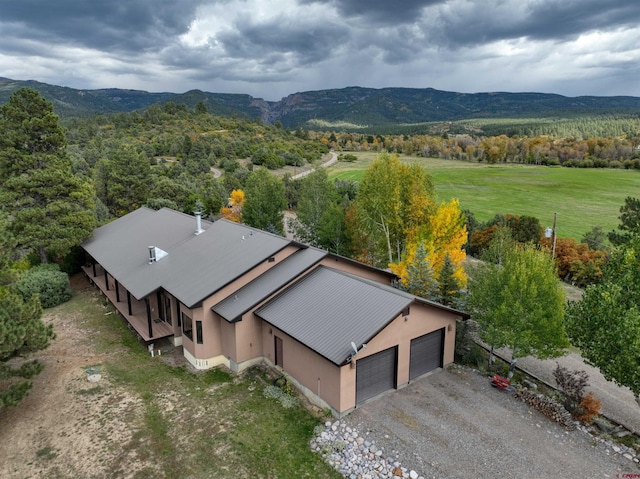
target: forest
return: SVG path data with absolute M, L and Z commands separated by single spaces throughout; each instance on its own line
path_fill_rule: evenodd
M 368 135 L 352 133 L 337 132 L 315 133 L 314 137 L 331 148 L 342 151 L 382 151 L 431 158 L 439 158 L 492 164 L 509 163 L 586 168 L 611 168 L 640 169 L 640 123 L 635 126 L 634 133 L 600 137 L 562 136 L 547 133 L 533 136 L 509 136 L 502 134 L 495 136 L 472 135 L 468 133 L 451 135 L 445 133 L 441 135 Z

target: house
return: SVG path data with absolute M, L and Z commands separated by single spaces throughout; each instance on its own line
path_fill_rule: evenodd
M 177 346 L 182 346 L 184 356 L 195 368 L 206 369 L 223 365 L 237 372 L 259 363 L 266 363 L 285 372 L 294 384 L 317 405 L 329 408 L 337 416 L 342 416 L 367 400 L 387 391 L 403 387 L 411 381 L 453 361 L 456 320 L 469 318 L 467 314 L 412 295 L 391 287 L 394 274 L 275 235 L 225 220 L 210 222 L 165 208 L 158 211 L 141 208 L 97 229 L 82 245 L 89 259 L 84 269 L 89 278 L 99 287 L 143 340 L 150 344 L 162 338 L 168 338 Z

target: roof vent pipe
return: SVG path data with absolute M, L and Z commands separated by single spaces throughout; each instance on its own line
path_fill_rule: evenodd
M 195 234 L 198 235 L 203 232 L 201 220 L 201 212 L 199 211 L 195 211 L 194 213 L 196 221 L 196 227 Z
M 156 259 L 155 246 L 150 246 L 148 247 L 149 251 L 149 264 L 155 263 Z

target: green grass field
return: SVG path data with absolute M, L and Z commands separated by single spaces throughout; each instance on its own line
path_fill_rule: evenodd
M 599 169 L 573 169 L 569 168 L 514 165 L 491 165 L 445 160 L 400 156 L 402 161 L 421 163 L 428 170 L 434 181 L 439 200 L 459 199 L 462 209 L 468 209 L 482 222 L 498 213 L 535 216 L 543 226 L 552 226 L 554 212 L 557 212 L 557 231 L 559 236 L 579 239 L 594 226 L 601 226 L 606 233 L 618 225 L 619 210 L 627 196 L 640 197 L 640 172 L 633 170 Z M 359 160 L 352 163 L 340 163 L 329 170 L 330 177 L 359 181 L 376 153 L 356 153 Z

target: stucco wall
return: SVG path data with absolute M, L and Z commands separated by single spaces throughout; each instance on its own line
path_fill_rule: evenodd
M 330 256 L 322 259 L 319 264 L 339 270 L 354 274 L 364 278 L 379 282 L 386 285 L 390 285 L 393 276 L 389 273 L 370 269 L 362 265 L 337 257 Z
M 340 368 L 289 336 L 285 333 L 265 322 L 262 329 L 262 348 L 268 361 L 275 364 L 275 336 L 281 338 L 283 345 L 283 361 L 282 370 L 293 377 L 311 392 L 321 398 L 331 407 L 337 411 L 341 411 L 340 388 Z
M 240 362 L 238 354 L 245 353 L 245 346 L 251 348 L 249 344 L 255 344 L 260 342 L 259 332 L 250 331 L 250 333 L 258 335 L 253 338 L 242 337 L 240 342 L 237 336 L 236 326 L 230 324 L 211 311 L 211 307 L 230 295 L 299 249 L 297 246 L 288 246 L 274 255 L 275 262 L 264 261 L 202 302 L 202 306 L 193 310 L 193 314 L 198 316 L 198 320 L 202 320 L 203 334 L 203 344 L 196 344 L 184 337 L 183 346 L 196 358 L 209 358 L 222 354 L 236 362 Z M 247 325 L 242 325 L 239 329 L 244 333 Z M 195 340 L 195 323 L 196 319 L 194 316 L 194 342 Z

